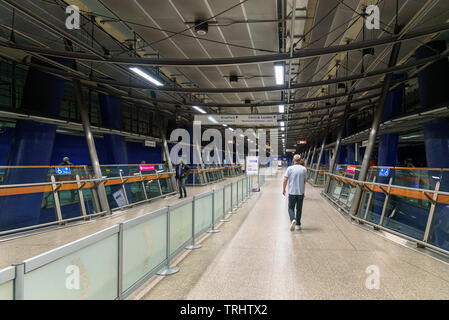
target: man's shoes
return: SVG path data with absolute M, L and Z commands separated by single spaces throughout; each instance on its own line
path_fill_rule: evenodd
M 183 197 L 184 196 L 180 196 L 179 199 L 182 199 Z
M 296 224 L 296 220 L 294 220 L 291 222 L 290 231 L 294 231 L 295 229 Z
M 297 231 L 301 230 L 301 226 L 300 225 L 296 225 L 295 230 L 299 230 Z

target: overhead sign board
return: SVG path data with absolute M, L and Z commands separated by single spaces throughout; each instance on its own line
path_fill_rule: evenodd
M 195 115 L 195 121 L 199 121 L 203 125 L 221 125 L 226 124 L 230 126 L 248 125 L 278 125 L 278 115 L 256 115 L 258 114 L 250 115 L 222 115 L 214 114 L 212 115 Z
M 156 147 L 156 143 L 155 141 L 145 140 L 145 146 L 148 147 Z

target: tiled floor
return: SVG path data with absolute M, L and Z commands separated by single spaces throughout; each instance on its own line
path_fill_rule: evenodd
M 150 203 L 121 211 L 115 212 L 112 216 L 108 216 L 96 219 L 86 223 L 71 225 L 65 228 L 60 228 L 7 241 L 0 241 L 0 269 L 7 267 L 13 264 L 18 263 L 52 249 L 56 248 L 112 226 L 156 210 L 163 207 L 174 203 L 178 201 L 178 194 L 164 199 L 160 199 Z M 229 178 L 215 184 L 211 184 L 206 186 L 192 187 L 187 187 L 187 193 L 189 197 L 209 191 L 213 188 L 217 188 L 221 186 L 237 179 L 243 178 L 241 176 L 236 178 Z
M 264 185 L 262 192 L 253 196 L 236 215 L 231 216 L 232 221 L 221 226 L 222 232 L 210 236 L 202 242 L 203 247 L 191 253 L 179 263 L 180 272 L 162 279 L 148 291 L 141 294 L 142 299 L 332 299 L 449 299 L 449 265 L 405 247 L 352 224 L 332 208 L 319 194 L 320 190 L 307 185 L 303 212 L 302 231 L 290 232 L 286 200 L 281 193 L 281 176 Z M 368 289 L 366 283 L 369 276 L 366 272 L 369 265 L 379 269 L 379 289 Z

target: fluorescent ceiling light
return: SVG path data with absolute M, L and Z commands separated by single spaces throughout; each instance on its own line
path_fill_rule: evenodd
M 282 126 L 281 131 L 285 131 L 285 127 L 283 127 Z
M 285 106 L 283 105 L 279 105 L 279 113 L 284 113 L 285 111 Z
M 162 83 L 148 74 L 142 70 L 138 68 L 134 67 L 130 67 L 129 69 L 143 78 L 156 85 L 157 86 L 163 86 L 163 83 Z
M 280 123 L 281 127 L 285 127 L 285 122 L 282 122 Z
M 228 125 L 226 124 L 222 124 L 223 127 L 228 127 Z
M 212 116 L 208 116 L 209 121 L 210 121 L 215 124 L 218 124 L 218 121 Z
M 284 71 L 284 66 L 282 63 L 278 63 L 274 65 L 275 71 L 276 84 L 279 85 L 283 85 L 284 83 L 285 72 Z
M 235 130 L 233 128 L 229 128 L 229 130 L 233 132 Z
M 201 108 L 197 106 L 193 106 L 192 108 L 193 108 L 201 113 L 206 114 L 206 111 L 205 111 Z

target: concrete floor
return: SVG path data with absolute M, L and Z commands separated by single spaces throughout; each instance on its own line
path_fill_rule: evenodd
M 129 299 L 221 299 L 225 300 L 254 299 L 449 299 L 449 264 L 435 259 L 352 224 L 325 201 L 319 194 L 321 190 L 308 185 L 303 209 L 302 231 L 290 232 L 286 200 L 281 193 L 281 175 L 263 185 L 262 193 L 256 193 L 236 214 L 231 216 L 231 222 L 223 224 L 220 233 L 207 236 L 201 243 L 203 247 L 184 256 L 178 263 L 181 272 L 167 277 L 154 277 Z M 366 283 L 372 275 L 365 272 L 370 265 L 379 270 L 379 289 L 368 289 Z
M 155 200 L 146 204 L 139 205 L 135 207 L 116 212 L 112 215 L 93 219 L 92 221 L 70 224 L 66 227 L 54 228 L 44 231 L 36 233 L 31 233 L 27 235 L 22 235 L 17 238 L 7 239 L 0 239 L 0 269 L 1 269 L 56 248 L 123 222 L 156 210 L 174 203 L 178 201 L 179 194 L 169 197 Z M 217 183 L 204 186 L 192 187 L 187 187 L 187 194 L 189 197 L 200 194 L 242 178 L 243 176 L 238 177 L 229 178 Z

